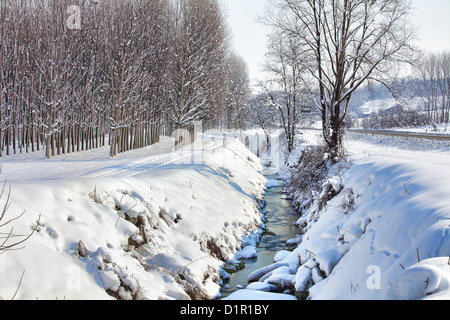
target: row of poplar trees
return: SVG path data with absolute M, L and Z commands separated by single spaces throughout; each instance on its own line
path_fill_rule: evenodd
M 216 0 L 2 0 L 0 6 L 0 154 L 44 150 L 47 157 L 109 145 L 111 156 L 158 142 L 159 136 L 175 128 L 185 128 L 200 120 L 205 124 L 240 114 L 230 102 L 248 97 L 248 80 L 240 58 L 233 53 L 230 44 L 230 34 L 223 8 Z M 236 77 L 246 81 L 235 81 Z

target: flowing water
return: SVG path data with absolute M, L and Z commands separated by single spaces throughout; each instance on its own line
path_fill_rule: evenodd
M 286 249 L 290 250 L 285 241 L 296 237 L 299 230 L 294 224 L 298 219 L 299 215 L 292 206 L 290 201 L 286 198 L 285 189 L 280 180 L 280 186 L 269 188 L 265 196 L 266 205 L 262 210 L 266 211 L 265 215 L 267 222 L 265 222 L 266 230 L 262 235 L 258 248 L 258 257 L 254 259 L 246 259 L 242 261 L 245 263 L 245 268 L 231 274 L 228 284 L 230 288 L 222 288 L 221 293 L 223 298 L 240 288 L 245 287 L 248 283 L 247 278 L 250 273 L 273 263 L 273 258 L 278 251 Z M 265 176 L 269 179 L 277 179 L 277 176 Z

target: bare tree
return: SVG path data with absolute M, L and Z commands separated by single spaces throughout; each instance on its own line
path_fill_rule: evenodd
M 47 157 L 99 147 L 110 143 L 110 156 L 157 142 L 163 128 L 189 126 L 199 120 L 214 122 L 222 116 L 231 90 L 229 79 L 237 75 L 231 75 L 229 61 L 230 54 L 229 31 L 220 0 L 116 0 L 104 1 L 36 0 L 1 0 L 0 8 L 0 152 L 26 152 L 44 149 Z M 81 21 L 72 21 L 72 6 L 81 17 Z
M 377 1 L 355 0 L 272 0 L 270 9 L 270 13 L 263 21 L 277 29 L 282 33 L 296 37 L 306 46 L 304 57 L 298 61 L 306 70 L 302 77 L 305 83 L 316 96 L 315 102 L 322 115 L 323 136 L 328 147 L 331 159 L 338 155 L 342 134 L 342 126 L 352 94 L 367 80 L 388 71 L 390 63 L 410 62 L 413 51 L 409 44 L 414 35 L 414 30 L 409 24 L 408 18 L 411 8 L 410 0 L 385 0 Z
M 266 144 L 269 149 L 270 143 L 269 130 L 272 128 L 277 126 L 277 121 L 280 117 L 278 111 L 278 104 L 274 103 L 275 95 L 271 92 L 263 92 L 257 94 L 253 96 L 249 104 L 249 117 L 252 125 L 256 125 L 260 127 L 263 131 L 265 135 L 266 139 Z
M 169 103 L 167 114 L 177 128 L 190 124 L 194 121 L 203 120 L 216 114 L 217 106 L 224 102 L 218 100 L 223 99 L 225 75 L 224 63 L 226 59 L 228 50 L 228 31 L 221 8 L 216 0 L 176 0 L 173 12 L 173 32 L 171 37 L 173 41 L 170 47 L 172 58 L 169 72 L 170 77 L 166 91 Z
M 450 52 L 444 52 L 442 53 L 430 53 L 423 57 L 420 63 L 416 69 L 416 72 L 420 81 L 420 92 L 425 104 L 428 117 L 431 122 L 436 123 L 448 122 L 450 117 Z
M 278 30 L 274 30 L 273 34 L 269 35 L 267 58 L 265 65 L 265 71 L 269 73 L 269 79 L 265 84 L 259 83 L 265 89 L 272 100 L 272 104 L 277 106 L 281 119 L 287 141 L 288 152 L 292 151 L 294 147 L 295 127 L 299 120 L 301 109 L 301 93 L 304 88 L 301 77 L 305 67 L 298 61 L 303 58 L 304 50 L 304 46 L 299 42 L 297 37 L 294 37 L 290 34 L 284 34 Z M 273 90 L 278 90 L 283 93 L 282 98 L 273 96 Z
M 249 76 L 246 62 L 241 57 L 234 53 L 232 53 L 228 59 L 227 68 L 227 95 L 226 104 L 224 108 L 224 119 L 226 119 L 226 127 L 229 129 L 245 129 L 245 123 L 247 118 L 249 99 L 250 101 L 251 92 L 249 80 Z

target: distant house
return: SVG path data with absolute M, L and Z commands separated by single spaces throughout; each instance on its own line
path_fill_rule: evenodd
M 405 109 L 405 107 L 400 104 L 397 104 L 391 107 L 384 111 L 387 113 L 397 114 L 402 113 Z
M 301 113 L 311 113 L 313 108 L 310 106 L 302 105 L 301 108 Z
M 368 116 L 372 114 L 370 108 L 365 106 L 361 106 L 363 107 L 358 107 L 357 111 L 358 115 L 363 116 Z
M 374 100 L 368 101 L 361 106 L 357 108 L 357 113 L 359 117 L 364 117 L 380 113 L 380 112 L 387 113 L 396 114 L 401 113 L 405 110 L 404 106 L 396 102 L 395 99 L 381 99 L 379 100 Z

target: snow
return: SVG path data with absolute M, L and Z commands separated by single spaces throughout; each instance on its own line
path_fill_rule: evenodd
M 262 291 L 269 292 L 272 290 L 272 286 L 270 284 L 261 282 L 254 282 L 247 285 L 246 289 L 251 290 L 257 290 Z
M 271 188 L 279 186 L 279 181 L 275 179 L 268 179 L 267 183 L 265 184 L 266 188 Z
M 260 202 L 266 189 L 279 184 L 278 179 L 266 179 L 261 173 L 286 175 L 277 159 L 274 170 L 274 158 L 280 155 L 262 153 L 260 160 L 232 135 L 225 140 L 222 133 L 208 133 L 192 146 L 174 152 L 172 139 L 164 138 L 156 145 L 109 158 L 107 149 L 99 149 L 45 159 L 41 153 L 2 157 L 2 176 L 11 188 L 10 206 L 4 221 L 26 213 L 12 223 L 14 234 L 27 235 L 36 227 L 36 232 L 18 249 L 0 254 L 0 298 L 11 299 L 17 289 L 16 299 L 165 299 L 220 298 L 219 284 L 231 276 L 222 268 L 224 261 L 234 262 L 258 257 L 258 241 L 264 225 Z M 313 206 L 301 216 L 297 224 L 302 227 L 300 236 L 289 241 L 295 247 L 276 253 L 272 263 L 248 275 L 249 284 L 228 296 L 226 300 L 294 300 L 300 297 L 315 300 L 450 299 L 450 169 L 450 150 L 447 145 L 407 138 L 401 139 L 351 134 L 345 138 L 345 149 L 348 155 L 346 170 L 331 170 L 322 187 L 337 193 L 324 207 Z M 304 130 L 302 142 L 287 160 L 292 165 L 301 150 L 320 141 L 320 131 Z M 274 150 L 282 150 L 283 146 L 274 144 Z M 246 132 L 243 136 L 251 136 L 256 132 Z M 0 205 L 6 203 L 3 195 Z M 268 171 L 261 163 L 271 167 Z
M 303 265 L 298 268 L 295 279 L 295 287 L 296 291 L 301 292 L 306 291 L 309 285 L 309 283 L 312 273 L 311 269 Z
M 237 253 L 238 259 L 250 259 L 257 258 L 257 250 L 255 246 L 245 246 L 241 251 Z
M 426 300 L 431 299 L 435 300 L 442 299 L 448 300 L 450 293 L 450 270 L 449 259 L 440 257 L 441 258 L 430 258 L 415 264 L 403 271 L 397 279 L 392 284 L 387 293 L 386 298 L 392 300 L 405 300 L 422 299 Z
M 248 301 L 255 300 L 297 300 L 294 296 L 286 294 L 269 292 L 247 289 L 242 289 L 238 291 L 237 290 L 223 300 L 250 300 Z
M 273 259 L 275 263 L 276 262 L 277 262 L 282 260 L 288 256 L 291 252 L 287 250 L 280 250 L 282 251 L 278 251 L 275 255 Z
M 157 145 L 125 153 L 113 158 L 109 158 L 107 147 L 46 159 L 42 153 L 16 155 L 2 158 L 2 176 L 11 188 L 10 206 L 4 222 L 25 211 L 24 215 L 12 223 L 14 234 L 27 235 L 37 226 L 36 232 L 25 242 L 20 250 L 11 250 L 0 255 L 0 298 L 11 299 L 18 288 L 15 299 L 189 299 L 187 288 L 209 299 L 219 296 L 219 269 L 225 260 L 232 259 L 241 248 L 242 239 L 258 232 L 261 218 L 257 201 L 262 199 L 266 180 L 261 174 L 262 168 L 257 158 L 241 143 L 233 138 L 224 142 L 205 133 L 195 144 L 178 151 L 173 150 L 173 139 L 165 138 Z M 253 246 L 243 249 L 244 256 L 252 256 L 257 252 Z M 86 254 L 78 255 L 80 246 L 85 248 Z M 2 206 L 7 201 L 3 195 Z
M 450 245 L 449 231 L 450 225 L 450 173 L 448 166 L 450 155 L 448 148 L 434 149 L 431 143 L 428 149 L 420 145 L 414 151 L 414 142 L 400 148 L 390 146 L 385 140 L 377 142 L 347 138 L 346 147 L 351 165 L 340 181 L 334 177 L 327 181 L 334 185 L 342 185 L 342 191 L 321 210 L 309 210 L 298 221 L 309 221 L 301 242 L 293 251 L 298 255 L 299 265 L 296 275 L 295 286 L 298 291 L 302 291 L 309 286 L 309 299 L 317 300 L 328 299 L 450 299 L 450 294 L 448 290 Z
M 450 155 L 448 145 L 407 138 L 370 137 L 352 134 L 346 137 L 345 145 L 349 163 L 337 169 L 330 168 L 330 175 L 323 185 L 323 190 L 333 189 L 338 194 L 321 209 L 316 206 L 305 212 L 296 224 L 303 226 L 303 230 L 293 251 L 283 250 L 274 255 L 274 263 L 255 271 L 247 277 L 250 282 L 245 291 L 241 290 L 230 297 L 238 299 L 253 299 L 253 290 L 297 293 L 296 297 L 314 300 L 375 300 L 450 299 L 450 240 L 449 236 L 450 224 L 450 173 L 448 166 Z M 312 130 L 303 132 L 305 145 L 317 143 L 320 132 Z M 304 146 L 300 146 L 289 159 L 288 163 L 295 163 L 295 159 Z M 281 171 L 281 176 L 286 175 L 286 171 Z

